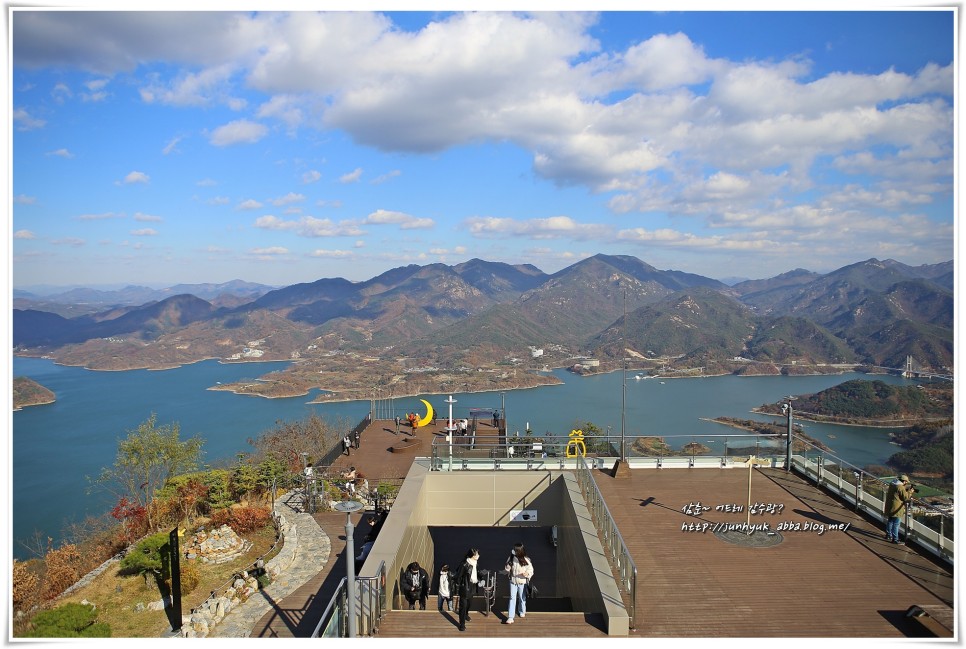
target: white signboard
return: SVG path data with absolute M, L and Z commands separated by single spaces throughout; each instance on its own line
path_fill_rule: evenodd
M 511 522 L 537 522 L 537 510 L 510 510 L 510 518 Z

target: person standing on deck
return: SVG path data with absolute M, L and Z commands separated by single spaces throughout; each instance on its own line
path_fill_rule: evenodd
M 446 603 L 447 611 L 453 612 L 453 595 L 451 586 L 453 578 L 448 565 L 444 564 L 440 569 L 438 589 L 438 611 L 442 614 L 444 601 Z
M 454 594 L 458 596 L 459 628 L 461 632 L 465 631 L 465 625 L 469 619 L 469 607 L 473 592 L 478 581 L 477 564 L 480 554 L 478 549 L 472 548 L 467 552 L 466 557 L 458 569 L 454 579 L 453 590 Z
M 506 564 L 505 569 L 509 576 L 509 585 L 510 589 L 508 613 L 506 624 L 514 624 L 515 613 L 519 610 L 519 618 L 525 618 L 526 610 L 526 587 L 534 572 L 533 565 L 526 553 L 523 543 L 516 543 Z M 519 599 L 519 609 L 516 608 Z

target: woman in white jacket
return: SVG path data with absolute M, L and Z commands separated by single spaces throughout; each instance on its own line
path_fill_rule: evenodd
M 532 577 L 534 573 L 532 562 L 526 554 L 523 543 L 516 543 L 506 565 L 505 569 L 509 576 L 510 590 L 508 613 L 506 624 L 513 624 L 515 615 L 517 611 L 517 601 L 519 598 L 519 618 L 525 618 L 526 608 L 526 584 Z

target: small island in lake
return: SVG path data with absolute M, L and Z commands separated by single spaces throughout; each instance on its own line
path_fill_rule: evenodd
M 795 419 L 846 425 L 893 427 L 909 426 L 924 421 L 941 421 L 953 417 L 953 383 L 945 381 L 929 384 L 893 385 L 877 380 L 853 379 L 814 394 L 800 395 L 793 401 Z M 781 402 L 762 405 L 752 411 L 781 417 Z
M 25 377 L 14 377 L 12 386 L 13 392 L 13 409 L 16 411 L 28 406 L 48 404 L 52 403 L 56 400 L 55 395 L 52 391 L 29 378 Z

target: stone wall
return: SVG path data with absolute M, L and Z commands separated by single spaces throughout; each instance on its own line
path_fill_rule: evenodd
M 257 592 L 259 585 L 255 576 L 247 571 L 243 571 L 220 595 L 210 597 L 200 606 L 189 614 L 182 617 L 181 637 L 192 638 L 202 638 L 208 636 L 215 627 L 235 608 Z M 294 562 L 297 544 L 297 529 L 277 508 L 274 516 L 282 545 L 278 554 L 266 563 L 263 568 L 272 582 Z

